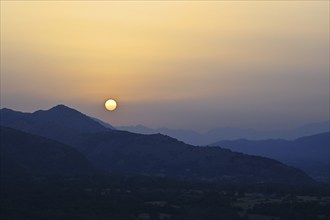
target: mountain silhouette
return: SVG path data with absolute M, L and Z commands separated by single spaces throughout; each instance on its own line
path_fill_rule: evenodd
M 111 172 L 135 175 L 136 174 L 166 176 L 173 176 L 185 178 L 202 179 L 222 179 L 220 180 L 283 182 L 283 183 L 296 182 L 304 182 L 308 179 L 304 173 L 294 168 L 286 166 L 277 161 L 266 158 L 235 153 L 229 150 L 212 147 L 197 147 L 186 144 L 170 137 L 159 134 L 149 135 L 142 135 L 119 131 L 113 131 L 89 135 L 85 136 L 85 139 L 78 146 L 81 150 L 98 168 Z
M 160 128 L 150 128 L 143 125 L 123 126 L 117 126 L 116 129 L 142 134 L 154 134 L 159 133 L 170 136 L 185 142 L 185 143 L 195 145 L 209 145 L 218 141 L 223 140 L 234 140 L 243 138 L 248 139 L 255 140 L 259 140 L 273 138 L 289 139 L 292 140 L 304 136 L 316 134 L 325 132 L 330 131 L 330 122 L 328 121 L 323 122 L 307 124 L 297 128 L 288 130 L 263 130 L 247 129 L 232 127 L 221 127 L 215 128 L 203 133 L 200 133 L 192 130 L 178 129 L 173 129 L 164 127 Z
M 115 128 L 111 125 L 110 124 L 103 121 L 99 119 L 94 117 L 89 117 L 92 119 L 102 125 L 103 127 L 113 129 L 111 130 L 115 130 Z
M 1 125 L 14 128 L 25 131 L 29 133 L 35 134 L 57 140 L 67 144 L 71 145 L 73 140 L 86 133 L 95 133 L 108 130 L 110 128 L 106 128 L 99 123 L 92 119 L 88 116 L 74 109 L 68 107 L 64 105 L 58 105 L 48 110 L 40 110 L 33 113 L 24 113 L 15 111 L 8 109 L 0 109 Z
M 247 139 L 254 140 L 277 139 L 284 139 L 293 140 L 299 138 L 303 136 L 308 136 L 320 133 L 329 132 L 330 130 L 330 121 L 323 121 L 325 122 L 312 123 L 301 126 L 293 129 L 275 130 L 264 130 L 246 129 L 231 127 L 221 127 L 213 129 L 207 132 L 207 136 L 215 141 L 210 141 L 209 144 L 217 141 L 226 140 Z
M 5 125 L 17 121 L 17 119 L 22 120 L 30 120 L 26 122 L 33 123 L 37 127 L 39 122 L 40 125 L 48 124 L 56 126 L 58 124 L 66 128 L 74 130 L 80 132 L 89 132 L 87 133 L 104 131 L 106 129 L 102 125 L 89 117 L 74 109 L 68 107 L 64 105 L 58 105 L 48 110 L 39 110 L 33 113 L 26 113 L 18 112 L 8 109 L 2 109 L 1 112 L 2 117 L 0 122 Z
M 56 140 L 69 145 L 75 148 L 86 156 L 96 168 L 109 172 L 133 175 L 148 175 L 171 176 L 183 178 L 241 181 L 264 182 L 299 183 L 309 183 L 313 181 L 304 173 L 298 169 L 287 166 L 277 161 L 271 159 L 255 156 L 250 156 L 215 147 L 208 147 L 202 148 L 189 145 L 168 136 L 159 134 L 149 135 L 136 134 L 124 131 L 112 130 L 104 127 L 87 116 L 73 109 L 61 105 L 46 111 L 38 111 L 31 114 L 27 113 L 21 113 L 6 109 L 1 109 L 1 123 L 6 126 L 11 127 Z
M 9 177 L 17 175 L 70 175 L 87 174 L 93 172 L 94 169 L 88 160 L 83 155 L 73 148 L 53 140 L 19 131 L 14 129 L 0 126 L 1 146 L 0 145 L 1 168 L 1 177 Z
M 302 169 L 315 178 L 321 180 L 330 180 L 330 132 L 323 133 L 310 136 L 302 137 L 292 141 L 279 139 L 261 140 L 256 141 L 243 139 L 230 141 L 222 141 L 211 144 L 214 146 L 220 146 L 237 152 L 241 152 L 246 154 L 253 155 L 263 156 L 275 159 L 285 163 Z
M 170 136 L 171 137 L 178 139 L 185 142 L 185 143 L 195 145 L 205 145 L 211 142 L 211 140 L 215 140 L 213 139 L 209 139 L 208 137 L 202 134 L 192 130 L 176 129 L 172 129 L 164 127 L 155 129 L 147 127 L 143 125 L 137 125 L 133 126 L 117 126 L 116 128 L 120 130 L 127 131 L 134 133 L 143 134 L 156 134 L 158 133 Z M 214 139 L 218 140 L 218 138 Z

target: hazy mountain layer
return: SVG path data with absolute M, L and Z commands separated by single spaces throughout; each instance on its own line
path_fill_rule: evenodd
M 318 133 L 330 131 L 330 121 L 324 122 L 309 124 L 290 130 L 263 130 L 265 131 L 250 129 L 246 129 L 231 127 L 221 127 L 209 130 L 208 132 L 202 133 L 197 132 L 192 130 L 161 128 L 154 129 L 142 125 L 130 126 L 117 126 L 116 129 L 123 130 L 143 134 L 154 134 L 159 133 L 167 135 L 193 145 L 208 145 L 217 141 L 222 140 L 231 140 L 243 138 L 254 140 L 263 139 L 275 138 L 288 139 L 293 139 L 308 135 L 312 135 Z
M 211 145 L 219 146 L 239 152 L 246 153 L 246 154 L 264 156 L 278 160 L 290 165 L 298 167 L 302 169 L 315 178 L 321 180 L 330 180 L 330 132 L 304 137 L 292 141 L 276 139 L 278 140 L 262 140 L 256 141 L 243 139 L 231 141 L 223 141 L 217 142 Z

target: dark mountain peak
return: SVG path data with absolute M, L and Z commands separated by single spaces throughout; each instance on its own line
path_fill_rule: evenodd
M 33 113 L 24 113 L 13 111 L 1 111 L 1 125 L 18 129 L 27 132 L 62 141 L 62 142 L 67 143 L 72 143 L 68 140 L 73 140 L 72 136 L 79 136 L 86 133 L 94 133 L 106 131 L 111 129 L 106 128 L 99 123 L 95 121 L 88 116 L 72 108 L 68 107 L 64 105 L 59 105 L 47 110 L 40 110 Z
M 57 105 L 47 110 L 39 110 L 33 113 L 33 114 L 37 114 L 46 112 L 48 113 L 65 114 L 82 114 L 82 113 L 74 109 L 69 107 L 62 104 L 58 104 L 60 105 Z
M 62 126 L 75 131 L 83 133 L 88 132 L 100 132 L 106 130 L 106 128 L 88 116 L 74 109 L 61 104 L 54 107 L 48 110 L 43 110 L 37 111 L 32 114 L 34 120 L 41 122 L 46 122 L 50 125 L 58 126 Z
M 23 114 L 27 114 L 29 113 L 25 113 L 20 111 L 13 110 L 8 108 L 1 108 L 0 111 L 0 113 L 10 113 Z
M 1 108 L 0 111 L 3 112 L 12 112 L 13 110 L 6 108 Z
M 17 121 L 18 120 L 22 120 L 22 118 L 27 117 L 29 115 L 31 115 L 31 113 L 25 113 L 21 112 L 6 108 L 2 108 L 1 110 L 0 108 L 0 124 L 2 125 L 6 125 Z
M 61 111 L 78 111 L 74 109 L 67 106 L 63 104 L 59 104 L 55 106 L 50 109 L 50 110 Z

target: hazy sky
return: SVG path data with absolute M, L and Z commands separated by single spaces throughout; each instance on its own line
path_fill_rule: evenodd
M 39 109 L 47 109 L 59 103 L 73 107 L 87 114 L 98 117 L 114 125 L 142 124 L 153 127 L 189 128 L 199 130 L 223 126 L 235 126 L 261 129 L 288 128 L 310 122 L 329 120 L 329 1 L 158 1 L 133 1 L 129 2 L 111 1 L 1 1 L 1 106 L 23 111 L 33 111 Z M 103 104 L 109 98 L 117 99 L 119 106 L 115 112 L 105 111 Z

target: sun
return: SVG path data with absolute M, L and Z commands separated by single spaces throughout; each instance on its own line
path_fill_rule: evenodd
M 105 108 L 110 111 L 112 111 L 116 109 L 117 107 L 117 102 L 115 100 L 111 99 L 110 99 L 106 101 L 105 104 Z

